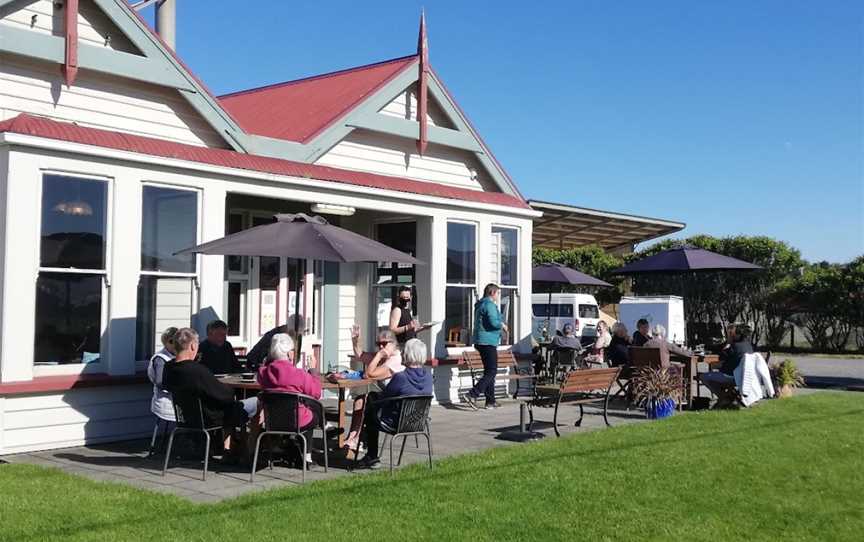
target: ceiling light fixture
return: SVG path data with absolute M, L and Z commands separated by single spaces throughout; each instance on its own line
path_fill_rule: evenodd
M 316 214 L 322 214 L 346 216 L 351 216 L 355 214 L 356 210 L 354 207 L 340 205 L 320 203 L 316 203 L 311 205 L 311 211 Z

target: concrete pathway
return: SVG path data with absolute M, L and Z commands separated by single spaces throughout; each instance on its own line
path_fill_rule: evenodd
M 59 468 L 68 473 L 83 476 L 92 480 L 118 482 L 149 490 L 180 496 L 196 502 L 214 502 L 256 491 L 301 484 L 300 470 L 282 467 L 259 469 L 254 484 L 249 483 L 249 468 L 225 467 L 212 459 L 206 482 L 201 480 L 201 462 L 189 460 L 172 460 L 167 476 L 161 477 L 161 456 L 147 460 L 146 452 L 149 441 L 133 441 L 4 456 L 2 460 L 11 463 L 23 463 Z M 431 427 L 434 459 L 483 450 L 493 447 L 516 444 L 496 438 L 501 432 L 517 428 L 519 416 L 518 403 L 505 402 L 500 409 L 474 411 L 462 406 L 433 406 Z M 562 434 L 589 431 L 605 427 L 602 417 L 591 407 L 586 407 L 586 416 L 580 429 L 572 426 L 578 416 L 577 406 L 563 406 L 559 427 Z M 307 472 L 307 482 L 347 475 L 362 475 L 363 471 L 348 472 L 344 459 L 332 457 L 329 472 L 325 473 L 320 465 Z M 610 422 L 615 425 L 645 421 L 640 410 L 626 411 L 622 405 L 610 410 Z M 421 436 L 418 450 L 412 437 L 408 439 L 403 464 L 427 461 L 425 442 Z M 555 439 L 551 423 L 553 412 L 551 408 L 537 408 L 535 429 Z M 386 446 L 382 451 L 382 471 L 389 466 L 389 455 Z M 398 457 L 398 442 L 395 448 Z

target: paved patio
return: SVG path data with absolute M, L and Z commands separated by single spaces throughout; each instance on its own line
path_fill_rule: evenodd
M 172 460 L 167 476 L 161 477 L 161 456 L 149 459 L 145 456 L 149 441 L 138 440 L 118 443 L 71 448 L 6 456 L 1 459 L 10 463 L 24 463 L 59 468 L 68 473 L 83 476 L 94 480 L 124 483 L 137 487 L 184 497 L 196 502 L 214 502 L 256 491 L 301 484 L 300 470 L 275 466 L 273 470 L 259 468 L 254 485 L 249 483 L 249 468 L 223 466 L 213 460 L 206 482 L 201 480 L 200 461 Z M 432 413 L 433 456 L 436 460 L 449 456 L 483 450 L 497 446 L 521 445 L 495 438 L 502 432 L 517 428 L 519 416 L 518 403 L 505 401 L 499 409 L 474 411 L 462 406 L 433 406 Z M 576 406 L 562 406 L 559 430 L 564 434 L 589 431 L 605 427 L 602 418 L 593 407 L 588 407 L 581 428 L 573 425 L 579 414 Z M 326 475 L 320 465 L 307 472 L 307 482 L 347 475 L 362 475 L 365 471 L 347 472 L 344 460 L 331 456 L 331 467 Z M 614 425 L 644 421 L 640 411 L 627 411 L 617 406 L 610 409 L 610 422 Z M 409 438 L 402 465 L 425 461 L 427 456 L 422 436 L 419 449 L 415 447 L 414 438 Z M 535 409 L 536 419 L 549 421 L 535 424 L 534 429 L 555 438 L 551 422 L 553 410 Z M 382 450 L 382 470 L 386 470 L 390 458 L 385 446 Z

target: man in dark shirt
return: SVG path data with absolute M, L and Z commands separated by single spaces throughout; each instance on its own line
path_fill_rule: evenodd
M 637 321 L 637 330 L 633 333 L 632 346 L 640 347 L 646 345 L 644 344 L 652 339 L 650 332 L 650 324 L 647 319 L 642 318 Z
M 175 361 L 166 363 L 163 372 L 163 384 L 166 390 L 171 392 L 175 403 L 190 409 L 198 409 L 191 402 L 197 399 L 201 400 L 205 425 L 209 427 L 221 426 L 232 429 L 245 424 L 257 411 L 257 396 L 241 401 L 235 400 L 233 389 L 219 381 L 207 368 L 194 360 L 199 352 L 198 334 L 190 328 L 184 328 L 177 331 L 173 340 L 177 353 Z M 226 450 L 230 449 L 230 443 L 226 440 Z
M 228 325 L 223 321 L 215 320 L 207 324 L 207 339 L 200 343 L 199 350 L 201 357 L 201 364 L 213 374 L 225 374 L 243 372 L 243 366 L 237 359 L 232 345 L 227 340 Z
M 719 371 L 706 373 L 699 378 L 718 398 L 714 408 L 724 408 L 734 405 L 736 398 L 734 371 L 739 366 L 745 355 L 754 352 L 753 346 L 750 340 L 751 331 L 749 326 L 745 324 L 738 324 L 729 328 L 729 342 L 720 355 L 722 364 Z

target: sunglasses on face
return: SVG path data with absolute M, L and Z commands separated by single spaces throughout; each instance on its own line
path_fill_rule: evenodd
M 383 348 L 387 346 L 390 342 L 388 341 L 380 341 L 376 343 L 379 348 Z

